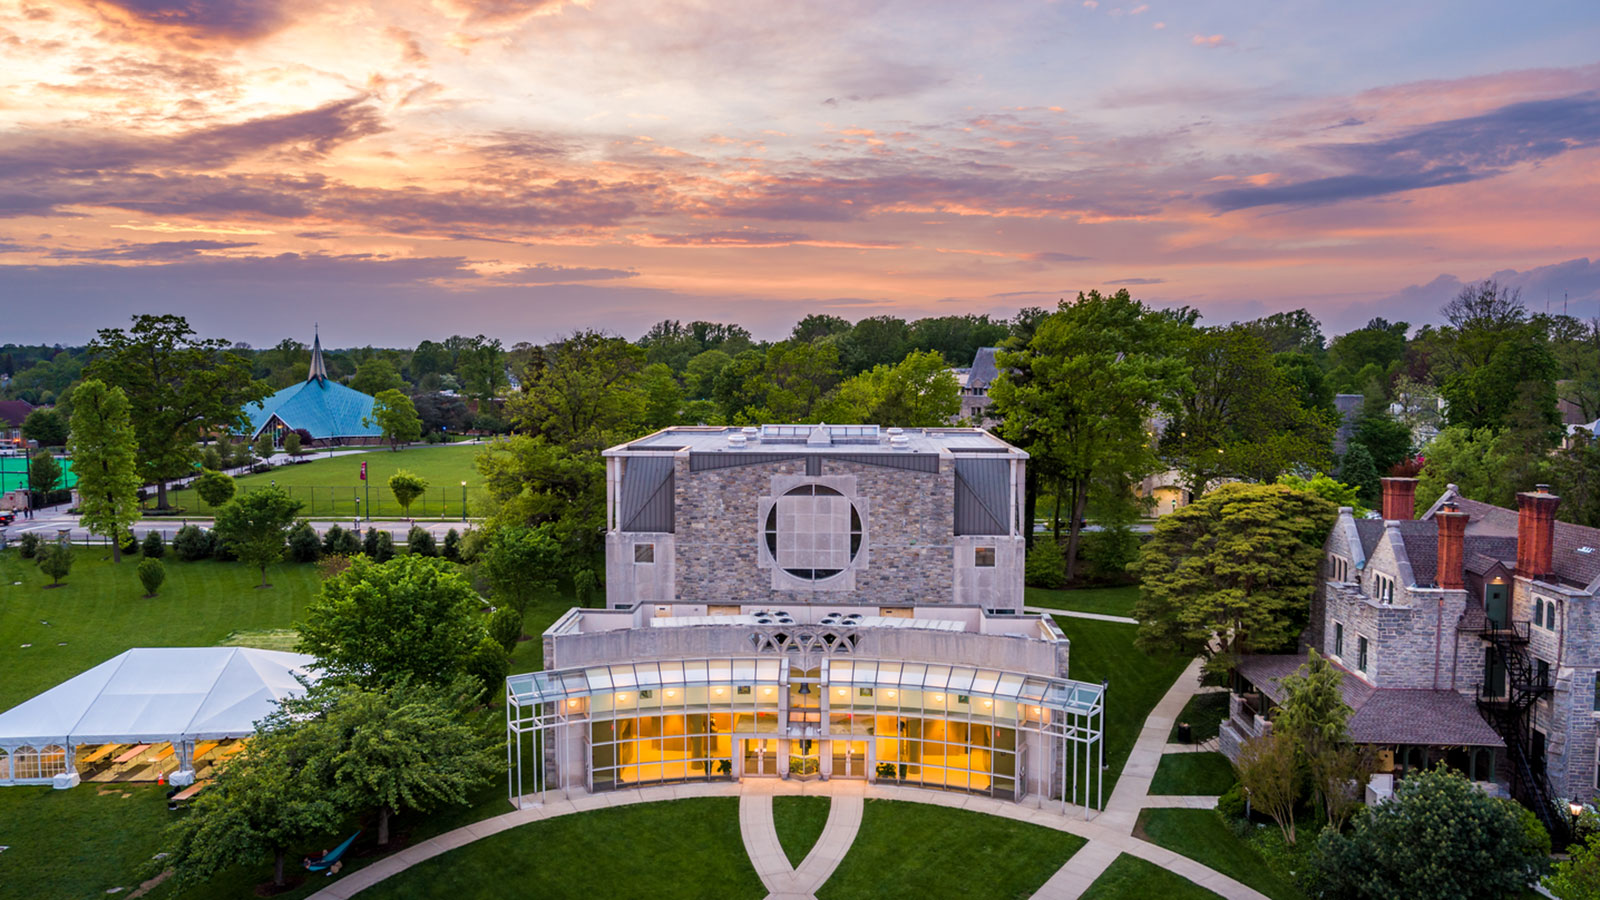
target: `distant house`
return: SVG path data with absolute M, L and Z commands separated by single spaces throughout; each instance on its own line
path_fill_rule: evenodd
M 20 446 L 22 442 L 21 427 L 28 414 L 36 408 L 24 400 L 0 400 L 0 445 Z
M 960 406 L 956 419 L 970 421 L 973 425 L 986 428 L 998 422 L 986 414 L 990 401 L 988 395 L 989 388 L 999 374 L 994 355 L 1001 349 L 997 347 L 984 347 L 977 350 L 972 366 L 965 370 L 955 369 L 961 388 Z
M 274 446 L 281 446 L 286 434 L 303 430 L 311 435 L 310 446 L 319 447 L 341 444 L 382 444 L 382 430 L 372 418 L 373 397 L 328 379 L 318 336 L 314 341 L 308 376 L 303 383 L 280 390 L 259 403 L 248 405 L 245 411 L 250 420 L 249 438 L 253 441 L 265 433 L 272 437 Z

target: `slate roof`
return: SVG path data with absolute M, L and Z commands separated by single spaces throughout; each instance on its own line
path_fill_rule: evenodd
M 0 424 L 11 426 L 20 426 L 28 415 L 35 407 L 26 401 L 20 400 L 0 400 Z
M 1518 512 L 1470 499 L 1448 490 L 1440 500 L 1453 499 L 1460 510 L 1469 514 L 1464 550 L 1468 570 L 1479 574 L 1496 560 L 1510 564 L 1515 560 Z M 1556 579 L 1570 585 L 1586 587 L 1600 581 L 1600 529 L 1556 521 L 1552 560 Z M 1427 522 L 1438 507 L 1437 503 L 1427 514 Z
M 1370 558 L 1384 531 L 1384 522 L 1379 519 L 1360 518 L 1354 520 L 1357 532 L 1360 538 L 1364 554 L 1367 558 Z
M 1438 526 L 1434 521 L 1401 520 L 1397 524 L 1412 570 L 1415 583 L 1419 585 L 1429 585 L 1435 582 L 1437 566 Z
M 995 361 L 995 354 L 1001 348 L 995 347 L 984 347 L 977 350 L 966 383 L 966 387 L 987 389 L 990 384 L 997 378 L 999 373 Z
M 1503 740 L 1483 719 L 1472 699 L 1456 691 L 1375 688 L 1337 663 L 1329 660 L 1341 677 L 1340 689 L 1342 700 L 1354 710 L 1347 727 L 1351 741 L 1362 744 L 1409 744 L 1433 746 L 1475 746 L 1504 747 Z M 1275 703 L 1283 702 L 1285 692 L 1279 682 L 1305 662 L 1305 657 L 1296 655 L 1245 656 L 1239 663 L 1238 672 Z
M 274 415 L 292 429 L 305 429 L 316 439 L 381 436 L 382 430 L 375 421 L 364 426 L 363 419 L 371 419 L 373 397 L 332 381 L 313 379 L 276 392 L 260 403 L 247 406 L 246 412 L 251 422 L 251 437 L 256 436 Z

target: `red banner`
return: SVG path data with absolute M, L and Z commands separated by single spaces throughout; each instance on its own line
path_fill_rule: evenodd
M 367 481 L 367 462 L 363 461 L 360 466 L 360 480 Z

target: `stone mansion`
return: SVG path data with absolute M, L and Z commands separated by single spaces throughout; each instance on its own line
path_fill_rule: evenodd
M 1333 661 L 1343 676 L 1343 696 L 1354 711 L 1348 727 L 1352 741 L 1377 747 L 1380 769 L 1401 777 L 1410 770 L 1442 761 L 1527 803 L 1555 834 L 1565 830 L 1568 802 L 1584 802 L 1600 794 L 1600 610 L 1600 530 L 1556 521 L 1559 499 L 1544 486 L 1517 495 L 1517 511 L 1467 499 L 1452 485 L 1417 519 L 1413 519 L 1415 479 L 1384 478 L 1382 519 L 1357 519 L 1343 507 L 1326 543 L 1325 569 L 1303 642 Z M 1264 713 L 1283 696 L 1279 680 L 1305 661 L 1296 656 L 1250 656 L 1242 661 L 1221 743 L 1232 755 L 1242 741 L 1271 729 Z

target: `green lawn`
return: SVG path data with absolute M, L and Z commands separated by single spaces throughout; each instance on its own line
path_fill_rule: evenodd
M 1139 595 L 1139 589 L 1136 585 L 1104 588 L 1086 588 L 1062 590 L 1029 587 L 1025 589 L 1024 605 L 1131 617 Z
M 1057 616 L 1055 620 L 1071 641 L 1069 678 L 1091 682 L 1110 681 L 1105 698 L 1106 761 L 1108 765 L 1104 797 L 1108 800 L 1147 716 L 1190 661 L 1180 654 L 1142 652 L 1132 646 L 1138 626 Z
M 312 565 L 282 564 L 267 567 L 268 589 L 257 589 L 258 571 L 240 564 L 208 561 L 184 564 L 169 554 L 165 559 L 167 578 L 157 597 L 145 599 L 135 571 L 136 557 L 113 565 L 106 548 L 76 547 L 73 568 L 61 587 L 47 588 L 51 580 L 13 549 L 0 554 L 0 710 L 7 709 L 132 647 L 205 646 L 220 644 L 232 633 L 289 628 L 317 589 L 317 569 Z
M 778 796 L 773 799 L 773 814 L 778 837 L 791 866 L 798 868 L 824 830 L 831 804 L 830 798 L 814 796 Z
M 1235 783 L 1235 776 L 1231 765 L 1222 753 L 1202 753 L 1163 754 L 1149 792 L 1156 795 L 1190 795 L 1213 796 L 1224 794 Z
M 169 820 L 164 789 L 156 786 L 117 786 L 102 793 L 99 785 L 84 785 L 71 790 L 57 791 L 47 787 L 19 786 L 0 788 L 0 845 L 9 847 L 0 854 L 0 897 L 63 900 L 107 895 L 112 888 L 122 888 L 124 895 L 138 886 L 143 875 L 141 866 L 160 851 L 161 831 Z M 0 652 L 0 660 L 12 655 Z
M 1191 741 L 1198 743 L 1217 737 L 1221 722 L 1228 716 L 1229 696 L 1228 692 L 1210 692 L 1194 695 L 1186 705 L 1177 719 L 1169 738 L 1173 743 L 1178 741 L 1177 723 L 1188 722 L 1191 727 Z
M 388 478 L 402 468 L 424 477 L 430 486 L 422 497 L 413 502 L 410 513 L 413 517 L 460 518 L 462 514 L 462 480 L 467 482 L 468 512 L 477 512 L 483 501 L 482 479 L 474 466 L 483 445 L 439 445 L 407 448 L 398 452 L 383 449 L 337 457 L 308 455 L 309 462 L 279 467 L 269 472 L 236 478 L 241 492 L 274 482 L 303 503 L 303 516 L 354 517 L 358 498 L 364 516 L 399 517 L 406 514 L 388 488 Z M 169 503 L 186 508 L 191 514 L 210 515 L 213 511 L 190 489 L 171 492 Z M 359 478 L 360 463 L 367 462 L 370 492 Z
M 1085 843 L 1084 839 L 1049 828 L 963 810 L 916 803 L 868 799 L 859 836 L 837 870 L 817 895 L 825 900 L 851 900 L 857 898 L 922 900 L 937 897 L 1023 898 L 1032 894 Z
M 766 893 L 747 856 L 740 836 L 736 798 L 700 798 L 605 809 L 521 826 L 472 843 L 418 865 L 361 893 L 362 900 L 448 897 L 454 900 L 513 897 L 570 898 L 585 900 L 614 897 L 687 898 L 762 898 Z
M 1210 900 L 1218 895 L 1156 865 L 1140 858 L 1124 853 L 1098 878 L 1082 896 L 1082 900 Z
M 1259 853 L 1236 837 L 1218 812 L 1211 810 L 1172 809 L 1147 809 L 1141 813 L 1135 834 L 1145 839 L 1195 860 L 1235 879 L 1276 900 L 1304 900 L 1304 896 L 1296 886 L 1273 873 Z

